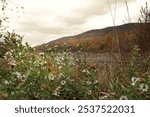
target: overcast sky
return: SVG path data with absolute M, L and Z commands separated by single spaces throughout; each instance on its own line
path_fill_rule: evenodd
M 18 33 L 22 35 L 25 35 L 23 41 L 28 43 L 33 46 L 48 42 L 52 40 L 57 39 L 61 37 L 75 35 L 93 29 L 99 29 L 104 28 L 110 26 L 114 25 L 113 24 L 109 7 L 107 3 L 107 0 L 15 0 L 15 3 L 13 3 L 12 7 L 17 6 L 23 6 L 24 8 L 23 10 L 19 10 L 14 12 L 8 13 L 10 18 L 10 30 L 14 30 Z M 139 11 L 142 5 L 145 6 L 146 1 L 150 4 L 150 0 L 132 0 L 127 0 L 130 13 L 130 16 L 133 22 L 137 21 L 140 11 Z M 128 22 L 128 16 L 126 8 L 125 0 L 117 0 L 117 5 L 116 10 L 117 8 L 116 17 L 116 25 L 120 25 Z M 115 8 L 115 0 L 109 0 L 111 7 L 112 10 L 116 9 Z

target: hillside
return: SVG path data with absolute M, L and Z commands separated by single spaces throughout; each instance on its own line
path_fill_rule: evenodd
M 118 51 L 118 48 L 120 48 L 120 50 L 126 52 L 131 50 L 135 44 L 139 44 L 139 40 L 138 37 L 140 37 L 140 42 L 144 35 L 147 37 L 149 36 L 150 26 L 150 24 L 138 23 L 134 23 L 130 24 L 126 24 L 114 27 L 109 27 L 102 29 L 97 29 L 88 31 L 78 35 L 66 37 L 61 38 L 50 42 L 45 44 L 34 47 L 38 50 L 41 50 L 42 47 L 47 47 L 45 48 L 53 47 L 57 45 L 59 49 L 63 49 L 62 45 L 65 43 L 71 48 L 72 48 L 72 51 L 76 51 L 76 46 L 79 45 L 83 48 L 82 51 L 91 52 L 107 52 L 111 51 L 116 52 Z M 149 38 L 147 41 L 146 39 L 146 44 L 148 44 L 145 50 L 143 51 L 149 51 L 150 43 Z M 142 43 L 144 42 L 143 40 Z

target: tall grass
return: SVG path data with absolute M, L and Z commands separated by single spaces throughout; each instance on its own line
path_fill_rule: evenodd
M 65 49 L 58 53 L 57 51 L 57 47 L 51 48 L 44 48 L 44 50 L 38 53 L 32 48 L 27 44 L 22 46 L 22 37 L 14 33 L 7 33 L 5 36 L 5 43 L 4 48 L 8 48 L 7 49 L 1 60 L 0 64 L 2 64 L 2 60 L 4 62 L 6 67 L 0 70 L 0 99 L 125 99 L 150 99 L 150 81 L 149 64 L 149 60 L 143 60 L 140 54 L 140 49 L 136 45 L 133 50 L 131 58 L 127 64 L 126 70 L 122 71 L 118 64 L 112 67 L 109 63 L 101 63 L 101 68 L 96 66 L 91 65 L 86 63 L 82 53 L 79 48 L 78 52 L 74 56 L 71 52 L 64 44 Z M 110 79 L 110 67 L 112 71 L 112 76 Z

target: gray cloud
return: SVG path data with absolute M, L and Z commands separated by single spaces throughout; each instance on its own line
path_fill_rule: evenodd
M 62 34 L 69 32 L 70 32 L 75 29 L 79 28 L 80 27 L 72 24 L 72 26 L 66 26 L 64 22 L 54 22 L 53 26 L 51 23 L 39 21 L 33 20 L 27 20 L 29 21 L 25 21 L 25 22 L 20 24 L 19 30 L 22 32 L 27 33 L 34 33 L 32 32 L 39 34 L 41 33 L 47 35 L 53 34 L 57 35 Z
M 110 12 L 110 10 L 108 4 L 107 5 L 107 0 L 99 1 L 101 0 L 86 0 L 88 1 L 84 2 L 76 9 L 68 16 L 63 16 L 59 17 L 59 20 L 68 26 L 75 25 L 81 25 L 85 23 L 92 18 L 96 16 L 100 16 L 105 14 L 109 12 Z M 124 0 L 121 0 L 117 1 L 117 7 L 123 7 L 121 6 L 125 5 L 125 1 Z M 115 1 L 115 0 L 108 0 L 110 1 L 110 5 L 113 7 L 112 9 L 112 11 L 114 7 Z M 128 4 L 129 3 L 137 0 L 128 0 Z
M 80 0 L 82 1 L 80 5 L 79 3 L 79 6 L 70 11 L 70 13 L 66 15 L 57 15 L 50 11 L 42 12 L 39 11 L 35 12 L 28 12 L 31 14 L 27 14 L 25 19 L 18 25 L 20 25 L 19 28 L 20 32 L 25 33 L 25 35 L 31 35 L 27 37 L 30 37 L 36 39 L 37 37 L 37 40 L 43 37 L 47 38 L 51 38 L 50 37 L 49 35 L 53 35 L 53 37 L 55 37 L 54 35 L 59 35 L 70 34 L 73 32 L 78 32 L 82 30 L 81 27 L 94 17 L 99 16 L 101 16 L 109 12 L 110 12 L 109 9 L 107 2 L 107 0 Z M 125 6 L 125 1 L 123 0 L 117 0 L 117 6 L 118 8 L 123 6 L 124 4 Z M 115 0 L 109 0 L 113 10 L 114 7 L 115 1 Z M 128 0 L 128 4 L 129 3 L 137 0 Z M 59 8 L 57 9 L 58 11 L 56 12 L 59 12 Z M 41 42 L 40 40 L 39 42 Z

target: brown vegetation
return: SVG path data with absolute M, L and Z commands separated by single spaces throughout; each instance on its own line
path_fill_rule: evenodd
M 134 23 L 132 24 L 127 24 L 119 26 L 114 27 L 110 27 L 103 29 L 92 30 L 75 36 L 67 37 L 62 38 L 39 46 L 35 47 L 38 51 L 39 50 L 44 46 L 47 47 L 47 48 L 56 46 L 57 45 L 59 49 L 63 49 L 62 46 L 65 42 L 68 46 L 68 47 L 72 48 L 72 51 L 75 51 L 77 45 L 81 45 L 80 46 L 84 52 L 112 52 L 118 52 L 116 34 L 119 40 L 119 46 L 122 53 L 126 52 L 130 52 L 133 48 L 135 44 L 139 45 L 141 49 L 145 52 L 150 50 L 149 48 L 150 46 L 150 33 L 149 35 L 150 29 L 150 24 L 148 23 Z M 116 32 L 114 32 L 114 30 L 115 28 Z

